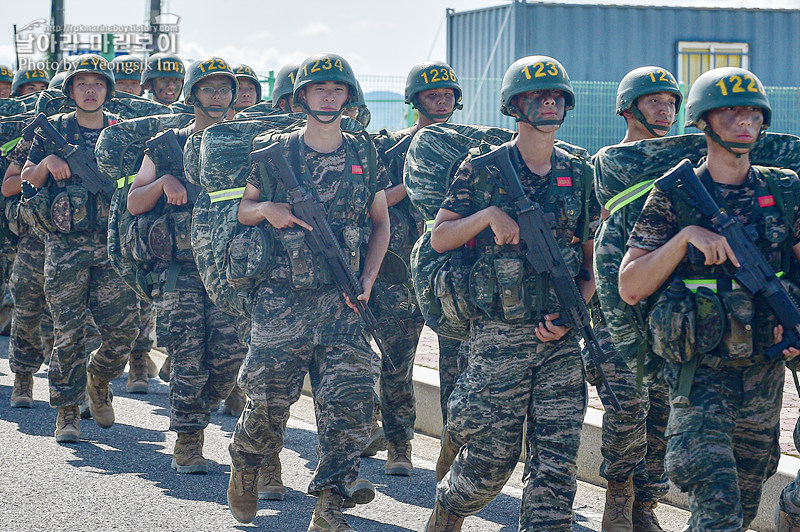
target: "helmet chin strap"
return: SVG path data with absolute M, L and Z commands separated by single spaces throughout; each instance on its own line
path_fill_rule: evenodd
M 513 109 L 517 111 L 518 115 L 515 118 L 517 122 L 524 122 L 530 125 L 536 129 L 543 132 L 539 127 L 540 126 L 556 125 L 561 126 L 563 123 L 566 116 L 566 111 L 564 112 L 564 116 L 562 119 L 548 120 L 535 120 L 530 117 L 535 113 L 535 109 L 528 115 L 524 114 L 516 105 L 513 105 Z
M 312 117 L 319 122 L 323 124 L 330 124 L 336 121 L 342 114 L 344 110 L 344 106 L 337 111 L 314 111 L 310 109 L 305 101 L 300 100 L 298 103 L 305 114 Z
M 447 113 L 429 113 L 419 101 L 416 95 L 411 99 L 412 103 L 412 107 L 418 110 L 418 112 L 433 122 L 436 122 L 441 120 L 446 121 L 451 117 L 456 110 L 464 109 L 462 103 L 456 103 L 451 111 Z
M 675 122 L 674 120 L 670 126 L 665 126 L 649 123 L 635 103 L 630 108 L 634 118 L 642 124 L 646 128 L 649 133 L 655 137 L 659 137 L 663 133 L 667 133 Z
M 764 129 L 761 130 L 756 140 L 750 143 L 734 142 L 723 141 L 719 136 L 704 119 L 701 119 L 696 122 L 695 126 L 706 134 L 715 142 L 734 155 L 738 158 L 745 154 L 732 151 L 735 149 L 746 149 L 747 153 L 755 147 L 765 133 Z

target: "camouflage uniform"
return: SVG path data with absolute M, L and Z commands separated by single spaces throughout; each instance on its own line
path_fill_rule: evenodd
M 634 497 L 638 503 L 656 501 L 665 495 L 669 488 L 664 469 L 664 455 L 666 448 L 665 430 L 669 411 L 668 390 L 658 363 L 655 371 L 650 371 L 637 391 L 638 352 L 643 343 L 630 317 L 634 310 L 624 305 L 618 293 L 618 271 L 625 247 L 625 238 L 629 233 L 644 202 L 644 196 L 625 207 L 625 213 L 616 213 L 603 221 L 595 236 L 594 264 L 598 298 L 603 308 L 602 315 L 609 320 L 609 325 L 596 329 L 605 351 L 615 349 L 617 353 L 602 366 L 623 409 L 619 413 L 607 407 L 603 420 L 601 452 L 604 458 L 599 474 L 608 480 L 624 480 L 633 475 Z M 607 200 L 605 192 L 617 184 L 616 177 L 605 172 L 607 151 L 604 147 L 594 156 L 595 190 L 601 203 Z M 599 393 L 606 406 L 608 399 L 603 388 Z M 654 355 L 649 354 L 648 359 L 652 360 Z
M 800 525 L 800 471 L 799 469 L 796 479 L 783 488 L 778 504 L 780 512 L 786 514 L 785 519 L 792 526 L 796 526 Z M 793 438 L 796 450 L 800 451 L 800 418 L 797 419 L 793 434 Z M 784 532 L 784 529 L 779 528 L 777 532 Z M 786 528 L 788 532 L 792 528 Z
M 86 213 L 94 212 L 94 219 L 88 214 L 86 218 L 88 229 L 63 233 L 47 233 L 45 245 L 45 296 L 52 314 L 55 331 L 53 353 L 48 372 L 51 406 L 66 407 L 82 403 L 86 397 L 86 371 L 106 382 L 122 375 L 137 331 L 138 315 L 135 293 L 120 281 L 110 264 L 107 253 L 107 232 L 108 200 L 100 195 L 89 194 Z M 68 141 L 89 147 L 92 153 L 100 131 L 81 127 L 71 113 L 52 120 Z M 87 365 L 85 326 L 90 320 L 90 312 L 102 337 L 102 345 L 91 351 Z M 28 159 L 36 165 L 43 160 L 53 147 L 36 137 Z M 56 188 L 73 185 L 77 179 L 73 177 L 57 185 L 51 178 L 45 186 Z
M 365 340 L 361 318 L 343 303 L 340 288 L 329 282 L 321 282 L 305 289 L 293 286 L 307 286 L 310 274 L 321 275 L 324 270 L 314 267 L 304 274 L 302 269 L 292 270 L 291 261 L 281 242 L 287 242 L 303 233 L 301 229 L 272 230 L 276 248 L 273 269 L 256 290 L 252 319 L 250 347 L 237 382 L 250 398 L 236 426 L 229 449 L 236 471 L 255 471 L 265 465 L 268 457 L 280 451 L 291 404 L 299 398 L 305 373 L 309 373 L 314 397 L 319 440 L 318 451 L 319 462 L 308 490 L 312 495 L 331 488 L 343 496 L 348 496 L 350 484 L 356 480 L 360 465 L 360 454 L 367 442 L 373 413 L 374 354 Z M 354 143 L 347 136 L 341 148 L 329 154 L 316 153 L 299 140 L 299 156 L 328 213 L 333 232 L 340 238 L 345 225 L 369 228 L 367 212 L 376 191 L 385 188 L 385 182 L 376 179 L 374 172 L 361 171 L 363 167 L 353 165 Z M 276 178 L 264 176 L 270 183 L 271 190 L 261 192 L 260 200 L 284 201 L 282 187 L 275 188 Z M 262 190 L 261 174 L 255 167 L 247 182 Z
M 531 265 L 509 246 L 495 246 L 492 234 L 481 233 L 477 238 L 477 248 L 481 253 L 472 269 L 470 285 L 473 300 L 482 310 L 471 320 L 468 364 L 450 396 L 447 428 L 454 443 L 461 447 L 448 473 L 437 487 L 437 503 L 448 513 L 463 517 L 476 514 L 497 496 L 513 470 L 520 456 L 524 423 L 527 417 L 525 480 L 519 524 L 519 530 L 572 530 L 572 504 L 576 489 L 577 455 L 587 398 L 584 371 L 576 332 L 572 329 L 559 341 L 541 342 L 535 337 L 535 326 L 545 314 L 559 311 L 559 303 L 548 281 L 537 278 Z M 571 157 L 556 147 L 549 176 L 536 176 L 519 160 L 520 180 L 529 197 L 556 214 L 558 240 L 573 275 L 577 275 L 582 259 L 581 244 L 570 244 L 574 235 L 586 236 L 589 220 L 599 218 L 599 210 L 588 198 L 577 176 L 571 177 L 569 192 L 556 189 L 565 185 L 557 176 L 571 175 Z M 474 173 L 469 157 L 459 169 L 442 207 L 465 217 L 491 205 L 498 205 L 515 218 L 516 210 L 496 181 L 501 178 L 486 168 Z M 523 264 L 520 281 L 525 307 L 514 312 L 498 304 L 496 290 L 485 288 L 499 279 L 494 271 L 507 261 Z M 565 215 L 567 204 L 575 200 L 579 215 L 568 221 Z M 531 298 L 542 299 L 542 308 L 536 308 Z M 475 276 L 482 271 L 489 272 L 490 278 Z
M 755 300 L 756 312 L 752 329 L 752 354 L 748 357 L 735 358 L 718 349 L 700 357 L 689 396 L 689 407 L 672 407 L 666 433 L 668 439 L 665 461 L 667 476 L 681 489 L 689 492 L 692 530 L 742 530 L 747 528 L 756 515 L 764 482 L 776 471 L 780 453 L 778 443 L 780 410 L 784 377 L 783 360 L 768 361 L 763 353 L 773 343 L 772 332 L 777 320 L 760 301 Z M 707 222 L 671 194 L 654 189 L 650 194 L 628 241 L 628 246 L 651 251 L 661 247 L 685 225 L 709 226 Z M 746 226 L 752 222 L 759 231 L 758 245 L 762 246 L 769 206 L 759 207 L 756 196 L 768 188 L 763 177 L 752 168 L 743 186 L 717 184 L 718 195 L 728 205 L 730 213 Z M 725 279 L 722 267 L 691 263 L 687 257 L 676 267 L 675 274 L 684 279 Z M 677 393 L 681 365 L 668 360 L 663 370 L 672 397 Z M 795 244 L 800 240 L 800 222 L 795 204 L 790 236 L 785 237 Z M 785 257 L 786 249 L 774 248 L 766 255 L 773 267 Z
M 413 440 L 416 411 L 413 382 L 413 363 L 424 321 L 418 307 L 413 289 L 409 289 L 410 281 L 404 284 L 392 285 L 387 288 L 385 297 L 381 294 L 381 304 L 375 306 L 380 320 L 378 332 L 386 351 L 392 359 L 394 370 L 388 367 L 387 361 L 382 361 L 380 375 L 380 402 L 385 438 L 393 443 Z M 398 255 L 407 265 L 410 259 L 411 250 L 421 231 L 421 218 L 407 197 L 396 205 L 389 207 L 391 227 L 390 251 Z M 404 154 L 389 159 L 385 158 L 385 152 L 406 136 L 413 135 L 414 131 L 410 128 L 390 134 L 384 130 L 373 138 L 376 148 L 386 167 L 392 186 L 402 184 Z M 395 317 L 402 321 L 406 329 L 405 334 Z M 388 308 L 388 304 L 394 309 L 394 317 Z
M 44 240 L 42 235 L 36 234 L 24 220 L 18 218 L 19 236 L 16 255 L 13 265 L 9 285 L 15 303 L 12 315 L 9 355 L 9 364 L 14 373 L 30 374 L 38 371 L 45 360 L 49 357 L 53 347 L 53 322 L 44 297 Z M 21 141 L 9 156 L 9 161 L 21 169 L 24 165 L 27 158 L 31 142 Z

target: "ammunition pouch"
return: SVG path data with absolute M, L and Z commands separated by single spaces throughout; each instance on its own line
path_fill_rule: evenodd
M 349 259 L 349 266 L 357 276 L 360 271 L 361 265 L 361 249 L 362 245 L 365 241 L 363 232 L 361 228 L 357 226 L 347 226 L 343 228 L 342 234 L 345 246 L 344 246 L 343 250 L 347 255 Z
M 499 296 L 504 321 L 518 321 L 530 318 L 530 311 L 526 303 L 527 297 L 524 282 L 524 276 L 525 266 L 522 258 L 495 258 L 493 262 L 499 290 Z
M 680 278 L 675 278 L 670 284 L 668 288 L 662 292 L 651 309 L 648 316 L 648 324 L 652 334 L 653 343 L 652 348 L 654 353 L 668 361 L 683 364 L 693 359 L 696 353 L 696 317 L 697 307 L 695 299 L 692 294 Z
M 713 291 L 706 287 L 699 287 L 694 295 L 697 309 L 696 316 L 696 350 L 700 353 L 709 353 L 714 351 L 720 346 L 725 328 L 726 318 L 724 309 L 721 298 Z
M 754 349 L 752 321 L 755 315 L 754 305 L 748 294 L 743 290 L 734 290 L 730 292 L 720 294 L 725 310 L 727 322 L 722 340 L 726 357 L 729 361 L 749 358 L 753 355 Z
M 314 254 L 305 241 L 305 230 L 299 227 L 293 227 L 276 231 L 285 250 L 288 255 L 292 286 L 299 290 L 308 290 L 317 289 L 331 282 L 328 268 Z
M 138 215 L 132 218 L 125 228 L 124 233 L 120 234 L 120 255 L 124 258 L 137 262 L 149 262 L 155 259 L 151 251 L 147 241 L 147 237 L 154 222 L 158 219 L 158 215 L 153 211 Z
M 147 235 L 147 245 L 154 258 L 167 262 L 193 262 L 191 243 L 191 209 L 166 213 L 156 219 L 149 228 Z
M 94 197 L 84 187 L 76 185 L 68 185 L 58 189 L 50 207 L 51 220 L 58 232 L 65 233 L 90 231 L 96 227 L 93 210 L 94 204 Z
M 25 217 L 30 219 L 32 226 L 42 233 L 55 233 L 59 231 L 53 224 L 50 213 L 54 189 L 48 186 L 37 189 L 32 195 L 23 194 L 21 207 Z
M 244 288 L 253 281 L 261 279 L 271 264 L 272 254 L 272 243 L 271 238 L 262 226 L 252 226 L 237 234 L 228 244 L 224 260 L 224 266 L 227 279 L 235 288 Z
M 434 294 L 440 305 L 441 313 L 445 319 L 453 321 L 467 321 L 477 316 L 477 309 L 470 297 L 470 268 L 452 257 L 435 274 L 432 285 Z

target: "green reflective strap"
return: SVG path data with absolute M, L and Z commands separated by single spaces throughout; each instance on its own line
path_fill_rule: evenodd
M 642 196 L 648 193 L 653 187 L 654 180 L 647 180 L 631 186 L 616 195 L 609 200 L 604 207 L 612 214 Z
M 692 292 L 696 292 L 698 288 L 705 287 L 716 293 L 718 288 L 716 279 L 684 279 L 683 282 L 686 287 Z M 742 287 L 736 281 L 732 281 L 732 289 L 739 289 Z M 780 271 L 775 274 L 777 278 L 782 278 L 786 272 Z
M 18 137 L 11 140 L 0 146 L 0 156 L 6 157 L 16 146 L 22 139 L 22 137 Z
M 217 202 L 238 199 L 242 199 L 246 187 L 241 187 L 237 188 L 234 188 L 217 191 L 209 193 L 211 203 L 215 203 Z
M 117 189 L 119 189 L 123 188 L 127 185 L 129 185 L 133 183 L 137 174 L 134 174 L 120 178 L 116 181 L 116 185 Z
M 425 223 L 425 232 L 429 232 L 432 231 L 434 224 L 435 220 L 426 220 Z

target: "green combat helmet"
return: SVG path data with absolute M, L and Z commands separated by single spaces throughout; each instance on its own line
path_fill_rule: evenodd
M 19 90 L 24 84 L 35 82 L 43 82 L 48 85 L 50 79 L 46 71 L 41 69 L 31 68 L 18 70 L 14 76 L 12 83 L 11 96 L 20 96 Z
M 55 74 L 49 82 L 48 89 L 56 89 L 61 90 L 63 82 L 66 77 L 66 71 L 62 71 Z
M 751 72 L 745 69 L 734 67 L 723 67 L 710 70 L 699 76 L 692 86 L 687 97 L 685 127 L 693 126 L 701 130 L 715 142 L 738 156 L 742 155 L 732 151 L 733 148 L 742 148 L 750 150 L 755 146 L 770 125 L 772 112 L 762 84 L 758 78 Z M 763 112 L 763 122 L 761 134 L 753 143 L 725 142 L 714 132 L 705 119 L 705 114 L 711 110 L 729 106 L 733 107 L 744 106 L 760 107 Z
M 65 72 L 65 77 L 61 89 L 65 96 L 70 100 L 70 88 L 75 76 L 82 73 L 93 73 L 102 75 L 106 79 L 107 85 L 107 91 L 104 104 L 113 98 L 115 93 L 115 79 L 110 62 L 101 56 L 96 54 L 84 54 L 78 59 L 69 63 Z
M 186 70 L 182 60 L 176 55 L 167 53 L 159 52 L 148 57 L 146 61 L 144 70 L 141 77 L 141 84 L 143 89 L 148 89 L 152 91 L 152 87 L 149 86 L 149 82 L 156 78 L 184 78 Z
M 221 109 L 202 106 L 197 102 L 195 102 L 193 96 L 193 89 L 198 82 L 208 77 L 221 75 L 230 79 L 232 84 L 232 96 L 229 106 L 225 108 L 225 112 L 232 107 L 236 99 L 238 88 L 238 81 L 227 61 L 218 57 L 213 57 L 206 60 L 193 62 L 189 67 L 186 72 L 183 89 L 184 99 L 185 103 L 201 109 L 204 113 L 215 112 L 219 112 Z
M 293 104 L 301 107 L 306 114 L 323 123 L 331 123 L 337 119 L 345 108 L 352 105 L 357 98 L 358 91 L 356 79 L 348 62 L 340 56 L 335 54 L 319 54 L 308 58 L 298 68 L 293 90 Z M 306 103 L 301 101 L 297 98 L 299 90 L 312 83 L 320 83 L 329 81 L 341 82 L 349 87 L 349 98 L 338 111 L 311 111 Z
M 513 98 L 519 94 L 536 90 L 562 90 L 565 97 L 565 113 L 575 107 L 575 97 L 568 74 L 562 65 L 556 60 L 550 57 L 540 55 L 524 57 L 514 62 L 507 70 L 503 78 L 501 89 L 501 112 L 506 115 L 515 118 L 517 122 L 523 121 L 535 127 L 542 125 L 560 125 L 564 120 L 533 120 L 529 117 L 522 114 L 512 103 Z
M 243 64 L 238 64 L 231 67 L 233 72 L 237 79 L 241 80 L 242 79 L 248 80 L 254 83 L 256 88 L 256 102 L 260 102 L 262 99 L 262 86 L 254 70 L 250 66 Z
M 677 114 L 682 102 L 682 94 L 679 86 L 673 75 L 666 69 L 656 66 L 644 66 L 632 70 L 625 75 L 618 86 L 616 101 L 616 114 L 621 116 L 625 110 L 630 109 L 635 119 L 639 121 L 648 131 L 651 135 L 659 136 L 657 132 L 667 132 L 671 128 L 660 125 L 650 124 L 638 108 L 636 101 L 639 97 L 649 94 L 660 92 L 666 92 L 675 95 L 676 100 L 675 105 Z
M 355 101 L 348 105 L 348 108 L 357 110 L 354 117 L 365 129 L 367 127 L 371 119 L 371 114 L 366 104 L 364 94 L 359 82 L 357 80 L 357 96 Z
M 280 109 L 280 98 L 287 98 L 287 104 L 291 103 L 290 98 L 294 91 L 294 83 L 296 79 L 297 71 L 301 65 L 292 63 L 286 65 L 280 69 L 276 76 L 272 94 L 272 102 L 273 108 Z M 292 111 L 288 108 L 287 112 Z
M 122 55 L 114 58 L 110 63 L 116 80 L 134 80 L 140 83 L 144 68 L 144 64 L 143 60 L 132 55 Z
M 0 65 L 0 82 L 13 83 L 14 74 L 12 69 L 6 65 Z
M 446 62 L 437 61 L 420 63 L 412 67 L 407 77 L 405 91 L 405 103 L 411 105 L 430 120 L 437 121 L 449 119 L 453 112 L 463 108 L 462 101 L 462 90 L 454 71 Z M 418 94 L 423 91 L 437 88 L 453 88 L 456 102 L 452 112 L 445 114 L 429 114 L 418 101 Z

